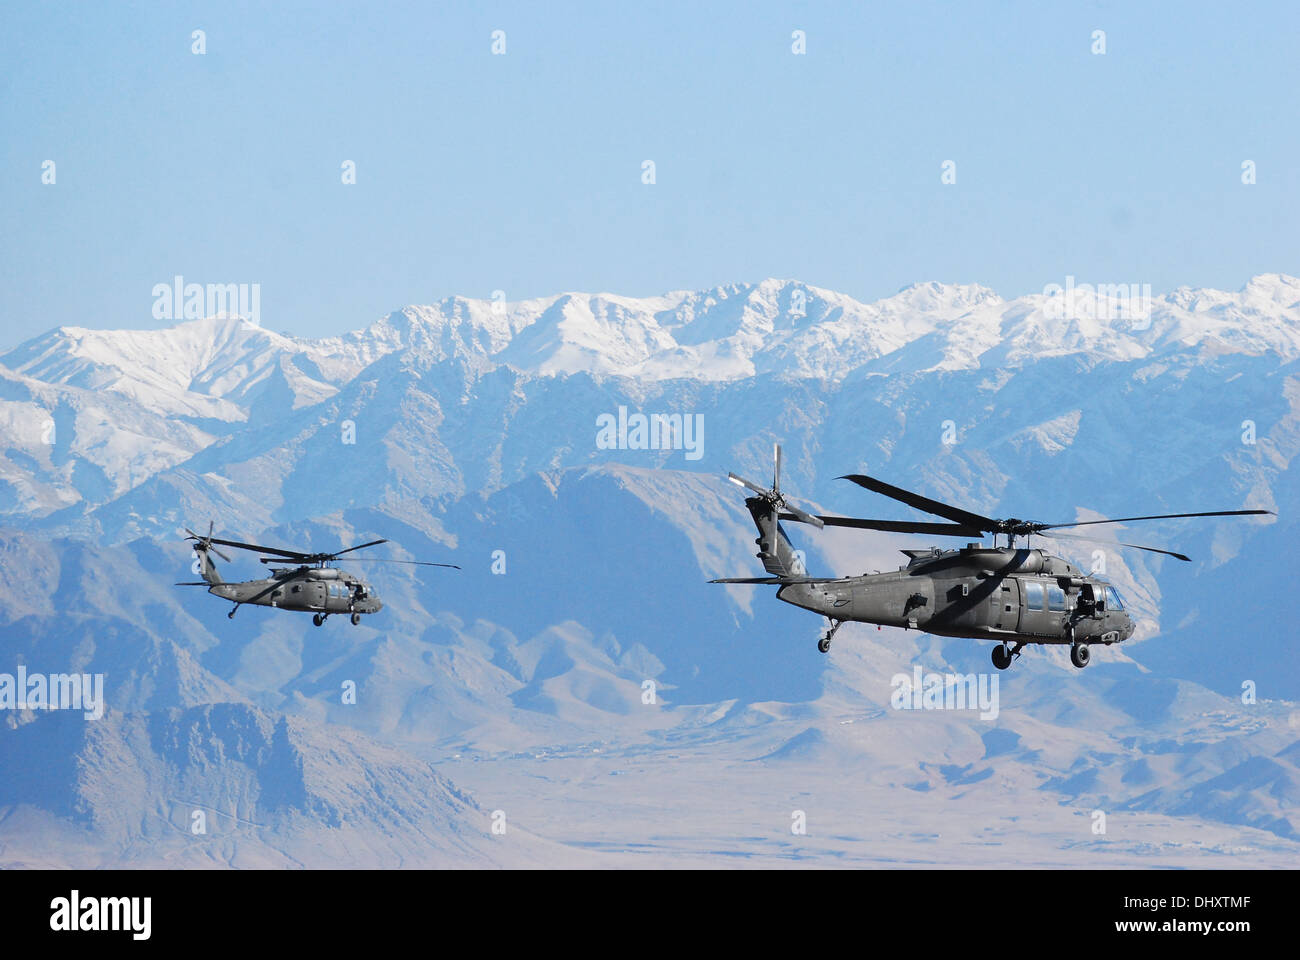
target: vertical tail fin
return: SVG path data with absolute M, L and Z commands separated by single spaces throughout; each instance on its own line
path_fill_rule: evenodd
M 800 553 L 794 549 L 779 520 L 776 506 L 760 498 L 755 497 L 745 500 L 759 532 L 756 542 L 759 548 L 758 557 L 762 562 L 766 572 L 774 576 L 787 577 L 806 577 L 806 568 Z
M 225 582 L 218 571 L 207 547 L 200 543 L 195 546 L 195 552 L 199 560 L 200 568 L 199 572 L 203 580 L 211 584 L 219 584 Z
M 781 445 L 774 445 L 773 486 L 767 490 L 733 473 L 728 474 L 729 480 L 755 493 L 745 501 L 759 531 L 758 543 L 760 550 L 758 556 L 769 574 L 782 577 L 799 577 L 807 575 L 801 554 L 793 548 L 780 524 L 780 512 L 783 508 L 794 519 L 822 528 L 822 519 L 807 513 L 786 501 L 780 490 L 782 455 Z

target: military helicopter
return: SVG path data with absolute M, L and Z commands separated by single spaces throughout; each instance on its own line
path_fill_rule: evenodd
M 212 537 L 213 525 L 210 521 L 209 534 L 203 537 L 186 528 L 187 540 L 195 542 L 194 550 L 199 559 L 201 581 L 180 582 L 175 585 L 207 586 L 209 593 L 235 603 L 226 616 L 232 619 L 241 605 L 259 605 L 288 610 L 313 612 L 313 624 L 320 627 L 331 614 L 348 614 L 353 625 L 359 624 L 362 614 L 378 613 L 384 604 L 369 584 L 350 573 L 327 565 L 336 562 L 386 562 L 460 569 L 457 565 L 381 558 L 342 558 L 344 554 L 389 542 L 381 539 L 329 553 L 307 553 Z M 259 560 L 266 565 L 286 560 L 295 566 L 271 567 L 269 578 L 237 582 L 224 582 L 210 555 L 214 553 L 227 562 L 232 561 L 213 544 L 273 555 Z
M 1027 644 L 1069 644 L 1072 664 L 1081 669 L 1089 665 L 1091 642 L 1108 645 L 1128 639 L 1136 627 L 1115 587 L 1040 549 L 1016 546 L 1016 540 L 1064 528 L 1168 518 L 1273 514 L 1265 510 L 1212 511 L 1058 523 L 989 518 L 856 473 L 840 478 L 948 521 L 894 521 L 808 514 L 788 502 L 780 490 L 781 446 L 775 446 L 773 485 L 767 490 L 730 472 L 727 479 L 754 492 L 745 502 L 760 534 L 756 542 L 768 577 L 715 579 L 711 583 L 779 585 L 776 598 L 827 617 L 830 625 L 817 647 L 826 654 L 837 631 L 844 622 L 861 622 L 922 630 L 933 635 L 995 640 L 991 661 L 998 670 L 1007 669 Z M 901 533 L 979 538 L 992 534 L 992 548 L 972 541 L 960 549 L 902 550 L 909 562 L 896 571 L 835 578 L 810 577 L 780 523 L 786 519 L 818 527 L 833 526 Z M 1167 550 L 1053 532 L 1048 537 L 1112 544 L 1190 561 L 1188 556 Z M 997 546 L 998 534 L 1007 538 L 1004 547 Z

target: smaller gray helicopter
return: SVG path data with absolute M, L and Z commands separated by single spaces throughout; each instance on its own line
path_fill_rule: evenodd
M 232 619 L 241 605 L 257 605 L 295 611 L 312 612 L 314 625 L 321 626 L 330 614 L 348 614 L 353 625 L 360 624 L 361 615 L 377 613 L 384 605 L 369 583 L 348 572 L 328 565 L 337 562 L 383 562 L 460 569 L 458 565 L 382 558 L 342 558 L 344 554 L 389 542 L 384 538 L 333 552 L 307 553 L 212 537 L 213 525 L 210 521 L 208 536 L 201 536 L 186 528 L 187 539 L 195 542 L 194 551 L 198 558 L 201 581 L 180 582 L 175 585 L 207 586 L 209 593 L 235 603 L 226 616 Z M 269 578 L 228 583 L 222 578 L 210 556 L 213 552 L 227 562 L 232 562 L 215 544 L 272 555 L 259 560 L 266 565 L 286 560 L 296 566 L 271 567 Z

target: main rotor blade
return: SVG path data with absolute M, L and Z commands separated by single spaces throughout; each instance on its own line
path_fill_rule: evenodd
M 766 495 L 771 491 L 762 488 L 752 482 L 740 477 L 733 473 L 728 472 L 728 479 L 732 482 L 747 488 L 761 496 Z
M 943 517 L 956 523 L 983 531 L 992 531 L 998 529 L 998 521 L 911 492 L 865 475 L 847 475 L 839 479 L 847 479 L 870 491 L 875 492 L 899 501 L 928 513 Z
M 1170 556 L 1182 561 L 1190 562 L 1190 557 L 1180 553 L 1139 545 L 1119 542 L 1100 538 L 1067 534 L 1051 533 L 1049 534 L 1039 534 L 1052 539 L 1060 539 L 1105 544 L 1141 550 Z
M 1202 517 L 1252 515 L 1275 515 L 1273 511 L 1257 509 L 1247 510 L 1219 511 L 1157 515 L 1072 522 L 1068 523 L 1035 525 L 1037 530 L 1054 529 L 1090 525 L 1161 519 Z
M 322 555 L 336 558 L 343 554 L 384 543 L 389 542 L 387 539 L 379 539 L 371 542 L 361 544 L 338 551 L 334 553 L 324 554 Z
M 196 581 L 194 582 L 176 582 L 172 585 L 183 585 L 206 586 L 212 585 L 205 581 Z
M 816 584 L 841 582 L 851 579 L 846 577 L 828 578 L 802 577 L 785 577 L 774 576 L 770 577 L 746 578 L 726 578 L 712 579 L 706 582 L 713 584 L 762 584 L 779 585 L 802 584 Z
M 950 524 L 930 522 L 892 521 L 820 515 L 818 519 L 827 526 L 833 526 L 901 533 L 949 536 L 956 536 L 981 539 L 985 532 L 977 528 L 958 524 Z M 781 519 L 799 519 L 787 514 L 781 514 Z
M 780 481 L 782 458 L 782 448 L 780 444 L 774 444 L 774 471 L 773 490 L 779 493 L 780 487 Z
M 418 561 L 411 561 L 398 559 L 382 558 L 343 558 L 338 562 L 383 562 L 451 568 L 460 570 L 462 568 L 455 564 Z
M 301 560 L 311 556 L 311 554 L 268 547 L 249 543 L 213 538 L 210 542 L 241 549 L 272 554 L 287 558 Z

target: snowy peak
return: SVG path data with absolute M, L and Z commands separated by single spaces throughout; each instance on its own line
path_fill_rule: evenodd
M 262 387 L 278 381 L 294 395 L 296 404 L 314 402 L 337 388 L 318 379 L 321 369 L 311 361 L 312 347 L 237 318 L 212 318 L 190 321 L 159 330 L 104 331 L 64 326 L 19 346 L 0 358 L 0 363 L 21 375 L 36 380 L 92 392 L 110 391 L 126 395 L 157 414 L 231 421 L 245 419 L 243 411 L 255 398 Z M 305 363 L 293 363 L 294 357 L 304 357 Z
M 1287 360 L 1300 355 L 1300 280 L 1284 274 L 1261 274 L 1235 292 L 1181 288 L 1161 297 L 1143 291 L 1081 285 L 1061 295 L 1033 294 L 1007 301 L 980 284 L 916 283 L 872 304 L 793 280 L 772 279 L 644 298 L 575 292 L 515 302 L 456 297 L 394 311 L 363 330 L 330 339 L 285 337 L 239 319 L 209 318 L 158 330 L 106 331 L 64 326 L 0 356 L 0 363 L 22 376 L 50 384 L 124 393 L 162 414 L 235 420 L 273 383 L 298 406 L 330 395 L 372 363 L 393 352 L 412 353 L 433 364 L 456 360 L 478 376 L 503 365 L 524 374 L 730 381 L 770 372 L 802 378 L 841 379 L 868 365 L 896 372 L 1020 365 L 1038 358 L 1078 353 L 1104 359 L 1127 359 L 1198 346 L 1221 352 L 1275 353 Z
M 971 310 L 989 304 L 996 305 L 1005 302 L 995 291 L 978 284 L 944 284 L 934 281 L 923 283 L 916 283 L 900 289 L 897 294 L 878 303 L 883 313 L 892 311 L 926 313 L 949 319 L 954 319 Z
M 658 297 L 632 298 L 608 294 L 571 293 L 511 303 L 452 298 L 431 306 L 413 306 L 391 314 L 357 336 L 394 348 L 424 352 L 436 361 L 459 358 L 476 368 L 504 365 L 523 373 L 545 376 L 584 373 L 655 380 L 680 379 L 727 381 L 775 371 L 806 377 L 840 377 L 861 364 L 894 351 L 938 329 L 951 329 L 971 311 L 1004 303 L 993 291 L 977 285 L 916 284 L 870 306 L 838 293 L 791 280 L 769 279 L 756 283 L 724 285 L 704 291 L 675 291 Z

